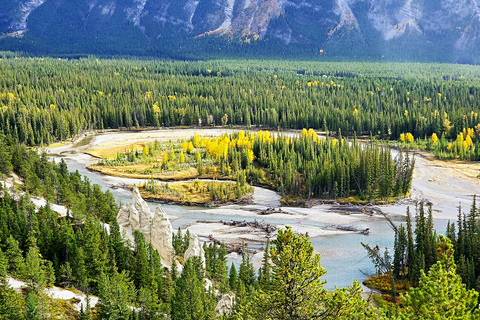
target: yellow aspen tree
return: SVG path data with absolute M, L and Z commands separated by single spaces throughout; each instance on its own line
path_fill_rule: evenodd
M 413 142 L 414 140 L 414 138 L 412 134 L 411 133 L 407 133 L 406 136 L 406 140 L 409 142 Z
M 468 135 L 467 135 L 465 140 L 466 146 L 466 148 L 470 148 L 473 145 L 471 137 Z
M 193 142 L 194 147 L 200 147 L 201 145 L 201 137 L 197 134 L 195 132 Z
M 182 149 L 185 151 L 189 150 L 188 149 L 188 143 L 185 139 L 182 144 Z
M 194 147 L 193 143 L 190 141 L 189 143 L 188 141 L 188 145 L 187 149 L 189 153 L 192 153 L 195 148 Z

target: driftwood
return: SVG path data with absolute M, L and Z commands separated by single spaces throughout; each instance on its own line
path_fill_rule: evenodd
M 379 209 L 371 206 L 363 206 L 357 205 L 359 206 L 351 205 L 353 206 L 343 205 L 336 205 L 338 206 L 333 206 L 329 208 L 329 211 L 337 212 L 345 214 L 363 214 L 367 215 L 372 216 L 380 211 Z
M 331 227 L 338 229 L 338 230 L 347 231 L 356 232 L 360 233 L 364 235 L 368 235 L 370 231 L 369 228 L 361 229 L 355 228 L 357 227 L 349 226 L 344 226 L 334 225 Z
M 229 221 L 225 221 L 221 220 L 220 222 L 226 225 L 240 227 L 251 227 L 263 230 L 269 234 L 276 231 L 277 230 L 276 226 L 269 224 L 267 224 L 263 219 L 260 223 L 256 220 L 249 222 L 245 221 L 233 221 L 235 220 Z
M 264 210 L 262 210 L 258 213 L 261 215 L 268 215 L 276 213 L 287 213 L 280 208 L 276 209 L 271 207 L 268 208 Z
M 237 252 L 235 253 L 242 254 L 243 252 L 243 246 L 244 247 L 246 252 L 256 253 L 256 251 L 247 249 L 249 243 L 244 243 L 242 247 L 242 244 L 240 243 L 225 243 L 225 247 L 228 253 Z M 209 235 L 208 239 L 218 245 L 220 245 L 223 243 L 217 239 L 214 238 L 213 235 Z

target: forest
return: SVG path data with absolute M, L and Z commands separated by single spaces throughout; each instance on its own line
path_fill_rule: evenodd
M 351 142 L 343 138 L 320 137 L 313 129 L 303 129 L 299 136 L 290 136 L 261 130 L 256 133 L 246 133 L 242 131 L 230 135 L 226 134 L 219 137 L 202 137 L 197 134 L 182 142 L 163 144 L 157 141 L 145 144 L 143 148 L 119 153 L 112 159 L 104 158 L 89 168 L 107 174 L 164 180 L 177 180 L 197 178 L 220 179 L 236 179 L 238 199 L 245 194 L 244 187 L 246 182 L 251 184 L 275 189 L 283 198 L 284 203 L 316 199 L 349 199 L 349 201 L 369 201 L 378 200 L 387 201 L 405 196 L 410 191 L 414 163 L 414 159 L 400 149 L 397 157 L 393 157 L 390 148 L 381 146 L 374 142 L 363 144 L 355 139 Z M 150 182 L 144 187 L 155 194 L 160 187 Z M 163 156 L 157 156 L 163 148 Z
M 55 141 L 71 139 L 86 131 L 109 129 L 139 129 L 148 127 L 197 126 L 235 126 L 277 129 L 296 129 L 311 128 L 347 137 L 371 135 L 380 139 L 398 140 L 402 134 L 410 133 L 414 139 L 429 138 L 433 135 L 454 141 L 461 132 L 468 131 L 472 140 L 469 148 L 476 149 L 480 133 L 480 121 L 476 102 L 479 98 L 478 67 L 441 64 L 392 63 L 387 66 L 376 63 L 354 63 L 235 60 L 204 61 L 108 60 L 89 58 L 78 59 L 24 58 L 5 54 L 0 63 L 0 131 L 28 145 L 47 145 Z
M 240 265 L 227 265 L 225 244 L 204 244 L 205 265 L 198 259 L 183 259 L 190 236 L 180 228 L 172 237 L 175 261 L 171 269 L 162 264 L 159 254 L 137 230 L 133 243 L 123 239 L 116 217 L 120 205 L 112 195 L 76 172 L 70 172 L 64 159 L 50 156 L 40 148 L 55 142 L 75 139 L 91 131 L 112 129 L 127 130 L 181 126 L 209 126 L 240 127 L 246 131 L 214 138 L 194 137 L 167 148 L 151 145 L 105 160 L 102 165 L 125 165 L 161 154 L 160 170 L 170 170 L 185 163 L 193 165 L 198 175 L 208 173 L 237 180 L 237 187 L 226 190 L 214 186 L 208 191 L 217 198 L 233 192 L 243 195 L 251 190 L 245 183 L 267 185 L 284 196 L 323 199 L 356 197 L 366 201 L 406 196 L 410 189 L 414 162 L 403 148 L 432 150 L 441 158 L 479 159 L 480 120 L 478 110 L 480 68 L 473 66 L 422 64 L 392 64 L 387 68 L 378 64 L 350 63 L 320 63 L 285 61 L 182 61 L 127 60 L 28 58 L 5 52 L 0 61 L 0 175 L 2 179 L 15 174 L 23 182 L 14 192 L 2 184 L 0 203 L 0 319 L 214 319 L 216 305 L 223 293 L 235 296 L 235 305 L 230 314 L 218 315 L 222 319 L 440 319 L 479 319 L 478 296 L 480 282 L 478 209 L 475 196 L 468 216 L 459 213 L 457 223 L 449 224 L 445 238 L 435 233 L 431 207 L 418 203 L 414 219 L 408 210 L 406 227 L 393 225 L 396 240 L 393 255 L 364 245 L 379 274 L 368 284 L 388 293 L 375 307 L 361 297 L 361 286 L 355 280 L 350 287 L 328 291 L 322 277 L 326 272 L 308 237 L 294 233 L 288 226 L 279 230 L 275 239 L 268 239 L 260 269 L 255 270 L 249 251 L 242 247 Z M 80 291 L 100 299 L 92 310 L 88 305 L 79 312 L 73 310 L 70 302 L 59 303 L 44 293 L 53 285 Z M 8 277 L 24 280 L 27 286 L 21 293 L 9 288 Z M 31 196 L 45 197 L 47 205 L 35 209 Z M 52 210 L 50 204 L 64 205 L 68 212 L 63 217 Z M 302 130 L 297 137 L 281 134 L 287 129 Z M 393 158 L 387 143 L 399 148 L 397 158 Z M 148 186 L 156 192 L 157 184 Z

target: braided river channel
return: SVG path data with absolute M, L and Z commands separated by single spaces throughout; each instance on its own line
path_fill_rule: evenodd
M 378 246 L 382 251 L 386 248 L 393 254 L 394 232 L 380 211 L 388 215 L 396 225 L 405 221 L 407 205 L 414 214 L 416 200 L 432 203 L 436 233 L 444 233 L 448 220 L 455 222 L 460 204 L 463 212 L 468 213 L 474 192 L 480 194 L 480 179 L 476 177 L 480 171 L 480 165 L 471 163 L 441 162 L 416 153 L 412 188 L 410 197 L 390 205 L 370 206 L 365 210 L 350 206 L 323 204 L 309 208 L 297 207 L 280 207 L 280 195 L 271 190 L 255 187 L 252 204 L 222 206 L 214 208 L 161 204 L 168 215 L 175 231 L 179 227 L 190 230 L 198 235 L 201 242 L 209 241 L 212 237 L 226 243 L 240 244 L 244 240 L 248 245 L 248 251 L 252 253 L 252 261 L 256 269 L 260 266 L 267 235 L 253 228 L 239 228 L 222 225 L 219 221 L 254 221 L 267 223 L 279 228 L 290 225 L 295 233 L 308 234 L 316 252 L 321 255 L 321 263 L 327 272 L 325 276 L 327 289 L 346 287 L 352 284 L 355 279 L 361 282 L 375 272 L 374 267 L 361 244 L 363 242 L 373 247 Z M 87 169 L 87 165 L 95 163 L 97 159 L 85 153 L 88 148 L 124 143 L 158 140 L 172 140 L 189 138 L 196 132 L 201 135 L 216 135 L 236 130 L 216 129 L 166 129 L 137 132 L 110 132 L 97 134 L 87 146 L 76 148 L 71 145 L 50 148 L 47 152 L 64 157 L 70 171 L 77 170 L 92 182 L 100 185 L 103 190 L 109 190 L 123 206 L 131 202 L 131 192 L 127 186 L 137 183 L 143 183 L 146 179 L 132 179 L 107 176 Z M 236 264 L 240 263 L 242 257 L 234 252 L 228 255 L 228 259 Z M 272 207 L 273 213 L 266 215 L 259 214 Z M 158 203 L 148 202 L 152 210 Z M 368 228 L 368 236 L 362 232 Z

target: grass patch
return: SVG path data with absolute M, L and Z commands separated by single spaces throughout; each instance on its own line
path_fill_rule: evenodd
M 85 137 L 78 142 L 72 146 L 76 148 L 88 145 L 92 140 L 94 136 L 92 135 Z
M 363 284 L 370 288 L 375 289 L 388 294 L 392 291 L 391 281 L 390 274 L 384 274 L 380 275 L 375 275 L 363 281 Z M 406 279 L 395 280 L 395 288 L 397 293 L 406 293 L 410 291 L 411 283 Z
M 138 143 L 134 143 L 127 145 L 123 146 L 103 147 L 92 148 L 87 150 L 86 153 L 98 158 L 107 159 L 115 159 L 119 153 L 124 153 L 131 150 L 141 150 L 143 147 L 143 145 Z
M 141 170 L 141 168 L 149 168 L 146 166 L 137 166 L 135 167 L 129 166 L 122 167 L 110 166 L 92 165 L 87 167 L 88 169 L 99 172 L 103 174 L 119 177 L 128 178 L 145 179 L 149 179 L 151 178 L 164 181 L 176 181 L 193 179 L 198 178 L 210 179 L 217 178 L 224 178 L 224 177 L 217 176 L 205 174 L 200 176 L 199 177 L 197 168 L 189 168 L 185 170 L 176 172 L 177 171 L 167 171 L 151 172 L 147 169 Z
M 47 147 L 52 148 L 53 148 L 66 145 L 70 143 L 71 142 L 63 141 L 59 141 L 61 142 L 56 142 L 51 144 Z
M 248 202 L 253 191 L 253 187 L 247 186 L 241 187 L 235 182 L 203 181 L 198 180 L 185 182 L 171 183 L 164 183 L 158 184 L 152 180 L 138 186 L 142 198 L 158 200 L 164 202 L 181 204 L 186 205 L 214 205 L 223 204 L 231 202 Z

